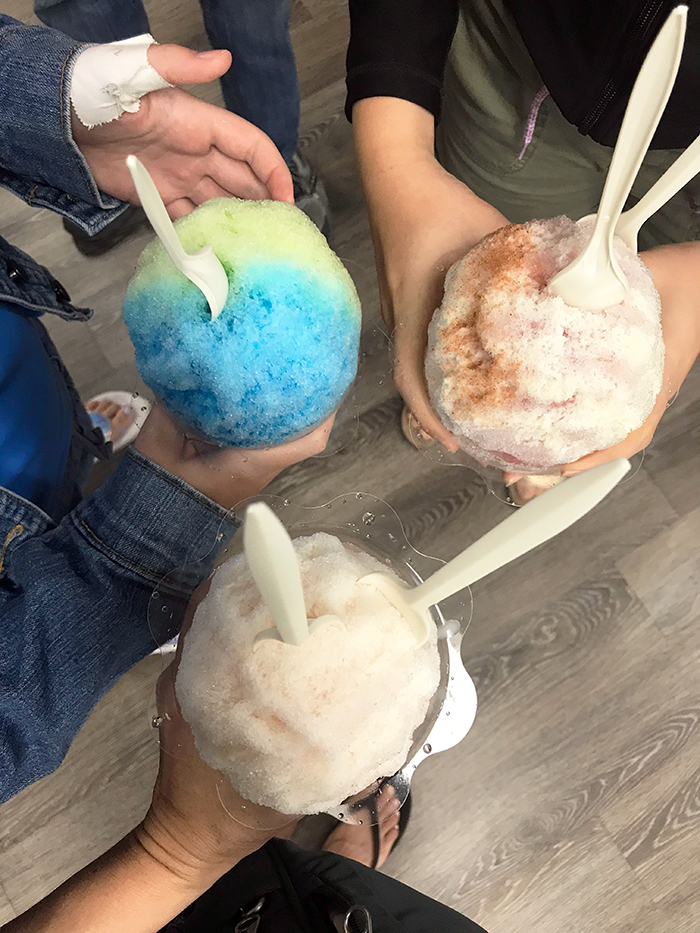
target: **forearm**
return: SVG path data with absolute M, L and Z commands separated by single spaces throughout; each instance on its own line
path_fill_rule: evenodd
M 224 509 L 153 463 L 128 454 L 106 483 L 64 518 L 60 525 L 37 534 L 18 534 L 9 541 L 0 575 L 0 800 L 6 799 L 59 766 L 73 738 L 100 697 L 126 671 L 178 629 L 191 593 L 210 573 L 214 557 L 234 532 L 236 525 Z M 169 612 L 163 615 L 159 631 L 149 619 L 150 595 L 159 586 Z
M 372 184 L 374 172 L 378 171 L 385 173 L 421 160 L 434 160 L 435 119 L 427 109 L 409 101 L 393 97 L 371 97 L 360 101 L 353 107 L 353 132 L 358 165 L 365 185 Z
M 2 929 L 8 933 L 123 933 L 156 933 L 205 891 L 235 863 L 233 859 L 227 864 L 198 865 L 186 858 L 180 858 L 159 844 L 146 833 L 141 825 L 102 856 L 63 884 L 45 899 Z M 241 849 L 240 858 L 248 854 L 249 850 Z
M 434 117 L 423 108 L 406 100 L 377 97 L 358 101 L 353 110 L 353 124 L 357 161 L 377 244 L 382 248 L 390 280 L 392 267 L 403 266 L 406 253 L 420 243 L 420 251 L 449 264 L 461 255 L 484 235 L 502 224 L 505 218 L 444 169 L 434 156 Z

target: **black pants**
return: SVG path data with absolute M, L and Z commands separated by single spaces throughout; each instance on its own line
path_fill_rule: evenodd
M 233 933 L 246 911 L 253 908 L 262 895 L 266 902 L 260 911 L 259 933 L 331 933 L 334 929 L 330 916 L 341 915 L 352 905 L 361 905 L 369 911 L 374 933 L 486 933 L 477 924 L 442 904 L 383 874 L 351 860 L 327 852 L 302 850 L 292 843 L 275 839 L 237 865 L 161 932 L 168 933 Z

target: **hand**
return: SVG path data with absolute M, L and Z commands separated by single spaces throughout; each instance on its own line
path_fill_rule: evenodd
M 673 397 L 677 393 L 700 351 L 700 243 L 688 243 L 662 247 L 639 254 L 652 273 L 662 304 L 662 323 L 665 346 L 665 360 L 662 387 L 651 413 L 642 425 L 631 433 L 621 442 L 607 449 L 593 452 L 572 463 L 560 466 L 561 475 L 570 476 L 618 457 L 630 458 L 650 444 L 660 420 Z M 521 498 L 528 500 L 540 494 L 545 490 L 533 488 L 528 482 L 527 487 L 518 490 Z M 523 473 L 504 473 L 504 481 L 509 486 L 522 479 Z
M 417 105 L 391 98 L 372 98 L 361 101 L 352 109 L 359 165 L 370 213 L 378 274 L 382 314 L 394 337 L 394 381 L 403 398 L 424 430 L 453 452 L 458 446 L 452 434 L 443 426 L 430 404 L 424 374 L 424 361 L 429 323 L 442 298 L 445 275 L 450 266 L 486 235 L 507 223 L 507 219 L 440 166 L 433 154 L 433 117 Z
M 73 137 L 86 160 L 98 187 L 115 198 L 140 203 L 124 160 L 132 153 L 138 156 L 152 175 L 171 217 L 175 219 L 191 212 L 196 206 L 213 197 L 237 197 L 253 199 L 273 199 L 294 203 L 292 180 L 288 169 L 274 144 L 261 130 L 229 111 L 206 103 L 177 87 L 148 92 L 141 100 L 139 112 L 122 114 L 116 121 L 88 129 L 73 114 L 72 121 Z M 179 46 L 153 44 L 148 51 L 149 62 L 164 79 L 173 85 L 206 83 L 220 77 L 231 65 L 231 54 L 224 50 L 199 53 Z
M 594 452 L 562 467 L 562 475 L 572 475 L 617 457 L 629 458 L 648 446 L 671 399 L 675 396 L 700 352 L 700 243 L 688 243 L 662 247 L 639 254 L 652 273 L 662 304 L 662 325 L 666 352 L 662 388 L 651 413 L 642 426 L 629 434 L 622 442 L 608 449 Z
M 231 818 L 221 805 L 217 791 L 224 777 L 209 767 L 198 757 L 191 732 L 181 715 L 173 687 L 182 641 L 175 662 L 162 674 L 157 686 L 158 710 L 164 721 L 160 727 L 160 767 L 148 813 L 140 824 L 113 847 L 7 926 L 8 933 L 74 933 L 77 929 L 97 933 L 150 933 L 161 929 L 242 859 L 259 848 L 273 835 L 273 830 L 249 828 Z M 197 590 L 188 608 L 182 634 L 191 624 L 196 606 L 207 593 L 208 581 Z M 279 814 L 275 814 L 274 826 L 280 827 Z
M 335 418 L 335 413 L 306 435 L 278 446 L 264 449 L 221 448 L 197 437 L 193 431 L 185 427 L 158 402 L 151 411 L 133 447 L 160 466 L 183 480 L 226 509 L 230 509 L 243 500 L 260 492 L 286 467 L 318 454 L 324 450 Z
M 208 580 L 195 593 L 190 603 L 180 636 L 176 659 L 159 678 L 156 691 L 158 714 L 163 720 L 159 728 L 160 750 L 160 764 L 149 812 L 134 833 L 140 845 L 185 881 L 196 884 L 218 877 L 233 866 L 239 860 L 257 849 L 276 833 L 271 829 L 255 829 L 245 826 L 229 816 L 220 800 L 224 777 L 204 763 L 197 753 L 192 732 L 182 716 L 174 688 L 184 637 L 191 624 L 196 608 L 209 590 Z M 296 819 L 266 811 L 266 815 L 271 815 L 270 826 L 277 828 Z M 226 784 L 226 799 L 236 792 Z

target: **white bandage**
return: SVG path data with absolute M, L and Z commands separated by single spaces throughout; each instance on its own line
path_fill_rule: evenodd
M 88 47 L 76 59 L 73 70 L 70 96 L 75 112 L 83 124 L 89 128 L 116 120 L 123 112 L 136 113 L 140 106 L 140 98 L 151 91 L 171 87 L 148 62 L 147 49 L 156 42 L 149 33 L 117 42 Z

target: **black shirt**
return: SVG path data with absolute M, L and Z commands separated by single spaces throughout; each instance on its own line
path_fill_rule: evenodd
M 564 115 L 580 132 L 607 146 L 614 146 L 634 81 L 648 49 L 678 0 L 504 0 L 515 20 L 529 52 L 552 97 Z M 411 100 L 439 117 L 444 67 L 458 18 L 459 0 L 350 0 L 351 36 L 347 60 L 348 116 L 355 101 L 372 96 L 391 96 Z M 700 0 L 686 0 L 689 10 L 685 45 L 677 81 L 651 148 L 686 148 L 700 133 Z

